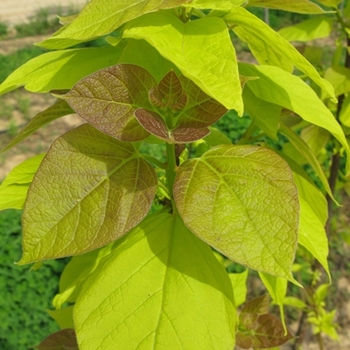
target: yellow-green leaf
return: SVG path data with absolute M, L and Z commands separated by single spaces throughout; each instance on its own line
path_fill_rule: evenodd
M 277 9 L 304 14 L 319 14 L 327 12 L 317 5 L 313 2 L 308 0 L 248 0 L 248 6 L 252 6 L 263 7 L 273 9 Z
M 321 17 L 315 17 L 304 21 L 292 26 L 283 28 L 277 32 L 286 40 L 289 41 L 299 41 L 304 42 L 316 39 L 328 37 L 333 29 L 333 21 L 331 18 Z
M 51 52 L 45 53 L 30 60 L 9 75 L 5 81 L 0 86 L 0 95 L 10 91 L 24 85 L 28 91 L 35 92 L 47 92 L 53 90 L 62 90 L 69 89 L 78 81 L 85 76 L 92 73 L 97 70 L 117 63 L 122 50 L 118 47 L 107 47 L 103 48 L 93 48 L 75 49 Z
M 12 170 L 5 179 L 0 186 L 0 210 L 11 209 L 22 209 L 26 198 L 29 186 L 32 181 L 35 174 L 45 154 L 42 154 L 28 159 L 12 169 Z
M 248 76 L 259 76 L 258 80 L 252 80 L 247 83 L 256 96 L 263 100 L 276 104 L 293 111 L 303 119 L 327 130 L 341 143 L 348 155 L 350 154 L 349 146 L 342 129 L 331 112 L 322 102 L 311 88 L 299 78 L 288 73 L 276 67 L 268 66 L 259 66 L 240 63 L 239 66 L 241 74 Z M 347 163 L 347 174 L 350 170 L 350 160 Z
M 147 350 L 157 350 L 170 349 L 174 350 L 195 349 L 233 349 L 236 317 L 236 313 L 233 303 L 232 287 L 226 271 L 214 256 L 210 248 L 187 229 L 179 217 L 168 214 L 156 214 L 149 217 L 127 235 L 121 242 L 102 262 L 85 282 L 74 307 L 74 318 L 79 347 L 82 350 L 113 350 L 117 349 L 130 350 L 140 349 Z
M 174 196 L 177 208 L 187 227 L 199 237 L 232 260 L 254 269 L 294 281 L 291 272 L 297 242 L 299 209 L 297 190 L 293 180 L 291 171 L 285 161 L 270 150 L 255 146 L 232 146 L 227 145 L 216 147 L 207 152 L 200 158 L 187 161 L 180 166 L 176 178 L 174 188 Z
M 235 109 L 239 114 L 243 114 L 243 105 L 241 95 L 241 87 L 238 73 L 236 56 L 226 24 L 221 18 L 210 17 L 184 23 L 178 18 L 167 13 L 147 14 L 127 24 L 123 36 L 127 38 L 144 39 L 158 50 L 160 54 L 173 63 L 179 68 L 183 75 L 190 79 L 206 93 L 222 104 L 228 109 Z
M 133 19 L 148 13 L 163 9 L 167 9 L 179 6 L 191 0 L 135 0 L 121 1 L 99 0 L 91 0 L 71 23 L 59 30 L 49 38 L 37 45 L 50 49 L 62 49 L 103 36 L 110 33 L 125 23 Z
M 335 99 L 333 88 L 330 83 L 321 77 L 313 65 L 305 59 L 289 42 L 284 39 L 268 25 L 245 9 L 240 7 L 235 8 L 227 15 L 224 18 L 229 24 L 234 25 L 233 29 L 236 34 L 248 43 L 253 53 L 262 65 L 271 65 L 279 67 L 289 72 L 294 66 L 303 72 L 318 85 L 324 90 L 327 95 Z M 255 76 L 251 74 L 245 74 L 240 71 L 241 75 Z

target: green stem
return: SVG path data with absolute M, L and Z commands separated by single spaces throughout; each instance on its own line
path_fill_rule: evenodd
M 342 29 L 346 36 L 346 38 L 348 34 L 347 33 L 347 29 L 346 31 L 347 27 L 346 24 L 343 19 L 341 14 L 338 8 L 334 9 L 336 10 L 336 16 L 339 24 L 341 25 Z
M 174 202 L 173 193 L 173 189 L 176 173 L 176 166 L 175 145 L 173 144 L 166 143 L 167 159 L 168 161 L 166 170 L 167 182 L 169 193 L 172 203 L 173 209 L 173 213 L 176 213 L 176 207 Z
M 258 128 L 254 122 L 252 121 L 248 128 L 247 128 L 245 132 L 242 136 L 241 139 L 236 143 L 239 144 L 245 144 L 251 141 L 252 137 L 252 136 Z

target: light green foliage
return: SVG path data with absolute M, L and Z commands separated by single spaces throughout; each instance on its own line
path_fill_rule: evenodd
M 200 20 L 183 23 L 177 17 L 166 14 L 155 13 L 147 15 L 129 23 L 124 32 L 124 37 L 139 39 L 144 39 L 157 49 L 163 56 L 174 63 L 186 77 L 192 80 L 206 93 L 221 103 L 227 108 L 234 109 L 241 115 L 243 112 L 243 106 L 241 98 L 241 89 L 234 47 L 229 44 L 231 40 L 225 23 L 222 19 L 213 17 L 200 19 Z M 205 55 L 203 56 L 202 45 L 206 45 Z M 169 46 L 169 39 L 171 43 Z
M 274 9 L 278 9 L 304 14 L 318 14 L 326 12 L 320 7 L 311 1 L 307 0 L 248 0 L 248 6 L 257 6 Z
M 36 348 L 45 349 L 49 343 L 81 350 L 136 349 L 148 350 L 233 349 L 236 344 L 244 348 L 273 348 L 293 338 L 282 322 L 268 312 L 269 298 L 265 296 L 246 302 L 248 271 L 229 275 L 224 268 L 241 264 L 258 271 L 274 302 L 279 305 L 283 319 L 283 305 L 287 304 L 318 313 L 307 315 L 317 331 L 332 334 L 331 314 L 324 310 L 321 291 L 316 293 L 318 309 L 310 309 L 311 302 L 300 303 L 286 296 L 287 280 L 299 285 L 291 273 L 298 244 L 306 248 L 303 252 L 318 260 L 329 275 L 327 238 L 324 228 L 327 218 L 327 202 L 298 163 L 307 163 L 331 198 L 332 190 L 318 157 L 331 137 L 337 142 L 334 147 L 348 155 L 350 151 L 346 135 L 328 107 L 333 106 L 339 94 L 349 94 L 348 71 L 340 65 L 340 49 L 333 66 L 323 75 L 296 49 L 287 40 L 308 40 L 328 35 L 332 20 L 318 17 L 277 33 L 244 7 L 259 6 L 310 14 L 326 13 L 312 1 L 242 0 L 141 0 L 123 1 L 91 0 L 79 14 L 60 19 L 64 26 L 39 45 L 59 51 L 47 52 L 18 68 L 0 86 L 0 95 L 22 86 L 33 92 L 52 92 L 59 101 L 36 116 L 4 149 L 9 149 L 52 120 L 73 112 L 88 122 L 57 138 L 44 156 L 27 161 L 14 170 L 0 187 L 0 209 L 23 206 L 23 252 L 21 264 L 74 255 L 63 272 L 51 315 L 63 330 L 48 337 Z M 259 64 L 238 63 L 231 36 L 248 44 Z M 104 39 L 105 46 L 98 48 L 66 48 L 98 38 Z M 252 122 L 241 137 L 235 121 L 243 115 Z M 278 140 L 282 134 L 288 138 L 280 155 L 269 139 Z M 349 99 L 345 96 L 340 120 L 348 124 Z M 292 73 L 295 67 L 305 75 L 306 82 Z M 308 53 L 320 66 L 319 54 Z M 212 248 L 223 254 L 218 261 L 213 254 Z M 217 129 L 226 119 L 231 122 L 225 128 Z M 243 309 L 237 318 L 237 307 L 241 305 Z M 294 159 L 286 155 L 288 147 Z
M 9 209 L 22 209 L 26 198 L 29 186 L 32 181 L 35 174 L 42 160 L 44 155 L 39 155 L 34 157 L 27 160 L 14 168 L 13 169 L 2 183 L 0 186 L 0 210 Z
M 232 301 L 232 289 L 228 275 L 213 255 L 208 246 L 203 243 L 186 228 L 179 217 L 174 217 L 168 214 L 150 216 L 123 239 L 101 263 L 85 282 L 76 302 L 74 317 L 79 343 L 82 349 L 115 349 L 115 339 L 118 339 L 118 346 L 123 349 L 163 349 L 167 348 L 178 349 L 202 348 L 207 349 L 231 349 L 234 343 L 233 332 L 236 317 Z M 100 309 L 104 310 L 102 318 Z M 96 327 L 97 322 L 101 327 Z
M 287 28 L 283 28 L 278 32 L 282 37 L 288 41 L 299 41 L 303 42 L 312 40 L 320 38 L 324 38 L 329 36 L 332 30 L 333 20 L 329 18 L 319 17 L 314 17 L 316 18 L 311 18 L 307 20 Z
M 233 30 L 243 41 L 247 42 L 256 58 L 261 65 L 270 65 L 280 67 L 288 72 L 292 71 L 294 66 L 306 74 L 317 84 L 323 89 L 328 96 L 335 98 L 332 87 L 326 79 L 322 79 L 316 69 L 289 43 L 262 21 L 243 8 L 235 8 L 232 12 L 224 17 L 226 21 L 234 26 Z
M 111 2 L 108 0 L 92 0 L 73 21 L 59 30 L 51 37 L 43 41 L 40 46 L 50 49 L 63 49 L 85 41 L 91 40 L 110 33 L 125 23 L 144 14 L 162 9 L 171 8 L 179 6 L 183 3 L 189 2 L 189 0 L 131 0 L 126 3 L 119 1 Z

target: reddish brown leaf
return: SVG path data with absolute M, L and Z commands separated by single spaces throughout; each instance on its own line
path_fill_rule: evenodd
M 175 129 L 171 131 L 171 139 L 172 139 L 174 143 L 187 143 L 196 141 L 201 139 L 208 135 L 211 131 L 207 128 L 195 128 L 179 126 Z
M 78 346 L 76 338 L 75 331 L 72 329 L 64 329 L 52 334 L 43 340 L 39 345 L 35 346 L 36 349 L 41 350 L 78 350 Z
M 180 80 L 183 86 L 187 96 L 187 102 L 186 107 L 180 115 L 179 121 L 179 125 L 189 127 L 198 128 L 202 128 L 207 127 L 213 124 L 223 116 L 227 111 L 227 109 L 217 101 L 206 94 L 196 85 L 191 81 L 181 75 Z
M 249 301 L 245 303 L 243 308 L 241 312 L 242 314 L 244 313 L 257 314 L 259 315 L 268 313 L 269 304 L 270 302 L 270 298 L 268 294 L 264 295 Z
M 164 121 L 157 113 L 140 108 L 140 109 L 136 110 L 135 115 L 138 121 L 143 127 L 145 129 L 152 134 L 164 140 L 169 140 L 169 136 L 167 127 Z
M 130 141 L 135 141 L 145 139 L 149 134 L 136 120 L 134 114 L 135 110 L 140 107 L 152 108 L 149 98 L 149 91 L 156 86 L 156 82 L 152 76 L 143 68 L 129 64 L 119 64 L 99 71 L 92 74 L 79 81 L 66 95 L 62 96 L 77 113 L 89 123 L 97 129 L 111 136 L 121 140 Z

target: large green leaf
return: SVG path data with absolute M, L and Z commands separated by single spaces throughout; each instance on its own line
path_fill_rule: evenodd
M 277 140 L 277 134 L 281 111 L 281 107 L 256 97 L 249 87 L 249 85 L 246 85 L 243 91 L 243 98 L 245 110 L 256 124 L 262 130 L 272 139 Z
M 307 75 L 331 97 L 335 99 L 334 91 L 330 83 L 321 77 L 315 68 L 298 52 L 294 46 L 284 39 L 268 25 L 245 9 L 240 7 L 236 7 L 229 14 L 224 17 L 225 21 L 232 25 L 234 31 L 240 38 L 248 43 L 253 53 L 262 65 L 268 64 L 282 68 L 290 72 L 292 67 L 296 67 Z M 245 74 L 240 71 L 243 76 Z
M 328 248 L 328 241 L 324 226 L 313 210 L 311 208 L 306 199 L 301 196 L 299 197 L 300 205 L 300 216 L 299 239 L 299 243 L 305 247 L 320 263 L 324 268 L 328 275 L 329 279 L 331 279 L 327 258 L 329 249 Z
M 246 76 L 259 76 L 258 80 L 250 80 L 247 84 L 254 94 L 261 99 L 293 111 L 305 120 L 311 123 L 321 127 L 329 131 L 343 145 L 348 155 L 350 152 L 349 146 L 342 129 L 328 108 L 322 102 L 311 88 L 299 78 L 288 73 L 276 67 L 268 66 L 260 66 L 240 63 L 239 68 L 241 73 Z M 347 163 L 347 174 L 350 170 L 350 160 Z
M 187 7 L 198 9 L 203 9 L 222 10 L 227 11 L 231 10 L 233 6 L 238 6 L 242 5 L 245 1 L 245 0 L 197 0 L 193 0 L 189 3 L 182 6 Z
M 85 76 L 92 73 L 97 70 L 117 63 L 122 50 L 120 47 L 107 47 L 103 48 L 93 48 L 75 49 L 51 52 L 43 54 L 30 60 L 13 72 L 0 86 L 0 95 L 24 85 L 28 91 L 35 92 L 47 92 L 53 90 L 62 90 L 69 89 L 78 81 Z
M 333 21 L 331 18 L 321 17 L 315 17 L 304 21 L 297 24 L 289 27 L 283 28 L 278 32 L 285 40 L 290 41 L 299 41 L 304 42 L 309 41 L 320 38 L 324 38 L 329 36 L 332 30 L 333 26 Z
M 86 123 L 58 138 L 51 146 L 33 180 L 26 201 L 23 214 L 23 254 L 20 264 L 24 264 L 45 259 L 81 254 L 103 246 L 119 238 L 140 222 L 150 209 L 157 187 L 157 177 L 153 168 L 137 153 L 132 145 L 114 139 L 97 131 Z
M 293 160 L 288 157 L 284 154 L 281 154 L 288 163 L 293 171 L 293 177 L 298 189 L 298 194 L 300 206 L 300 216 L 298 241 L 302 245 L 321 263 L 331 280 L 327 259 L 328 253 L 328 239 L 324 228 L 328 217 L 328 205 L 325 197 L 314 184 L 306 172 Z
M 157 49 L 161 55 L 176 65 L 184 75 L 195 83 L 206 93 L 228 108 L 237 110 L 239 114 L 243 114 L 243 105 L 241 95 L 241 87 L 237 67 L 236 57 L 226 24 L 222 19 L 215 17 L 201 19 L 184 23 L 176 17 L 166 13 L 147 14 L 127 24 L 123 36 L 127 38 L 144 39 Z
M 60 97 L 67 101 L 73 110 L 93 126 L 106 134 L 121 140 L 136 141 L 146 138 L 149 134 L 139 123 L 135 117 L 135 110 L 140 107 L 152 109 L 153 107 L 149 100 L 149 91 L 156 86 L 156 82 L 152 76 L 144 69 L 135 65 L 125 64 L 119 64 L 96 72 L 79 81 L 68 93 Z
M 19 132 L 0 152 L 0 153 L 4 152 L 19 143 L 32 134 L 37 130 L 43 126 L 63 116 L 70 114 L 74 112 L 65 101 L 57 101 L 56 103 L 45 110 L 39 113 Z
M 293 175 L 294 181 L 298 188 L 298 192 L 299 198 L 303 198 L 308 204 L 319 220 L 322 224 L 322 226 L 325 226 L 328 216 L 328 208 L 327 201 L 325 197 L 322 193 L 314 184 L 308 175 L 300 166 L 295 163 L 290 159 L 286 159 L 293 171 Z
M 180 166 L 176 178 L 174 188 L 174 196 L 177 208 L 186 225 L 199 237 L 231 259 L 254 269 L 294 281 L 291 272 L 291 268 L 294 258 L 297 241 L 299 209 L 297 190 L 294 184 L 291 171 L 285 161 L 270 150 L 255 146 L 232 146 L 227 145 L 216 147 L 207 152 L 200 158 L 187 161 Z
M 189 2 L 189 0 L 135 0 L 121 1 L 99 0 L 91 0 L 74 20 L 68 25 L 59 30 L 49 38 L 38 45 L 50 49 L 62 49 L 109 34 L 126 22 L 150 12 L 177 7 L 185 3 Z
M 154 47 L 144 40 L 129 39 L 123 50 L 118 62 L 122 64 L 124 63 L 133 64 L 141 67 L 147 70 L 153 77 L 158 83 L 170 70 L 174 70 L 176 73 L 180 73 L 174 64 L 169 61 L 162 56 L 160 54 Z
M 11 209 L 22 209 L 26 198 L 29 186 L 32 181 L 35 174 L 44 156 L 43 154 L 31 158 L 25 161 L 12 169 L 12 170 L 5 179 L 0 186 L 0 210 Z
M 286 136 L 287 136 L 292 145 L 294 146 L 295 150 L 301 154 L 313 168 L 321 181 L 325 189 L 331 198 L 335 200 L 329 185 L 328 180 L 325 174 L 323 169 L 315 155 L 304 141 L 295 133 L 288 127 L 281 123 L 280 127 L 280 131 Z
M 303 140 L 304 140 L 311 150 L 316 156 L 320 153 L 320 151 L 324 149 L 328 142 L 330 138 L 330 135 L 328 131 L 315 125 L 310 125 L 303 129 L 302 130 L 300 135 Z
M 346 93 L 350 91 L 350 69 L 345 67 L 339 66 L 333 66 L 328 68 L 325 72 L 324 76 L 332 85 L 334 87 L 335 93 L 338 96 L 342 94 Z
M 53 298 L 53 306 L 57 309 L 61 309 L 62 305 L 67 302 L 74 303 L 84 282 L 97 267 L 103 258 L 111 252 L 113 244 L 110 244 L 106 246 L 78 256 L 73 257 L 69 263 L 66 266 L 61 275 L 59 286 L 59 293 Z
M 327 12 L 320 7 L 311 1 L 307 0 L 248 0 L 248 5 L 273 9 L 278 9 L 293 12 L 304 14 L 319 14 Z
M 190 232 L 184 225 L 179 217 L 168 214 L 156 214 L 149 217 L 127 235 L 123 240 L 102 262 L 84 284 L 76 302 L 74 310 L 74 318 L 79 346 L 80 350 L 94 350 L 98 349 L 111 350 L 119 349 L 128 350 L 141 349 L 146 350 L 227 349 L 233 349 L 236 318 L 231 284 L 227 274 L 221 264 L 216 260 L 209 247 Z

